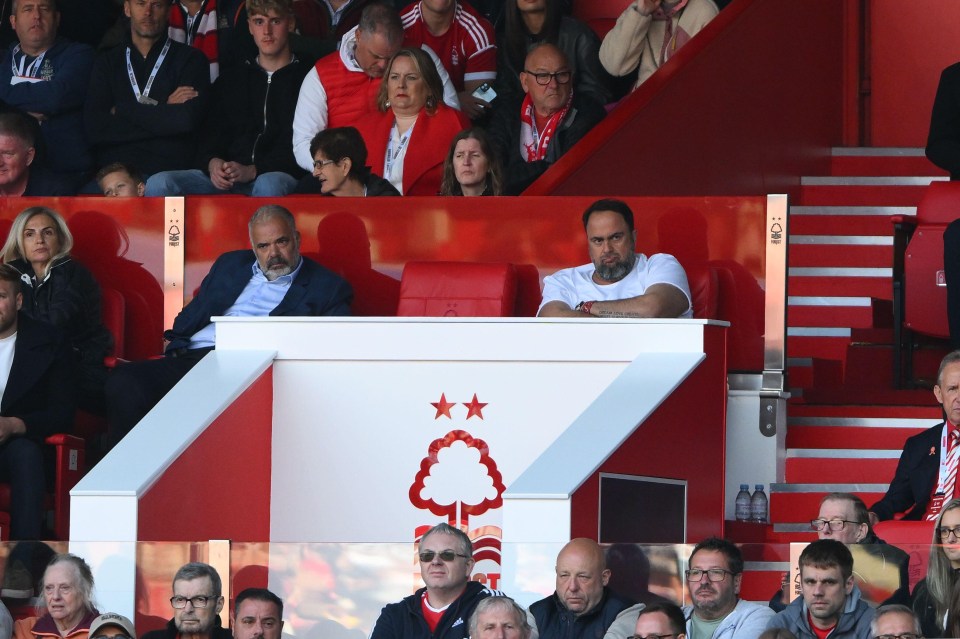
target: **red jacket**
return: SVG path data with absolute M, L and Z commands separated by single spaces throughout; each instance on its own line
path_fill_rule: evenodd
M 318 60 L 315 66 L 319 78 L 325 92 L 328 115 L 328 128 L 348 126 L 355 126 L 370 114 L 376 115 L 376 96 L 382 79 L 371 77 L 363 72 L 351 71 L 344 66 L 340 52 L 336 51 Z
M 404 158 L 402 182 L 402 195 L 437 195 L 440 188 L 444 162 L 451 142 L 458 133 L 469 126 L 469 121 L 462 113 L 441 103 L 432 116 L 422 109 L 415 123 Z M 368 150 L 368 161 L 374 173 L 384 175 L 385 156 L 395 118 L 393 112 L 389 109 L 384 113 L 365 118 L 365 123 L 360 129 Z

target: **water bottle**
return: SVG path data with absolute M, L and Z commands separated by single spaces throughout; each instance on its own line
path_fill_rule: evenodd
M 766 523 L 768 512 L 768 501 L 763 489 L 763 484 L 755 484 L 755 490 L 751 498 L 750 507 L 752 521 L 760 523 Z
M 740 484 L 740 490 L 736 497 L 735 504 L 735 517 L 738 522 L 743 522 L 750 521 L 751 515 L 751 497 L 748 484 Z

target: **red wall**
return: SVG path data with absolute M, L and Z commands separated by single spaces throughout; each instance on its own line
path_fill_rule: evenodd
M 837 0 L 735 0 L 651 78 L 627 98 L 572 151 L 561 159 L 526 192 L 530 194 L 676 195 L 797 193 L 800 175 L 822 173 L 827 169 L 829 148 L 842 142 L 844 3 Z
M 140 499 L 138 538 L 142 541 L 191 541 L 201 539 L 229 539 L 235 541 L 262 541 L 270 538 L 270 506 L 273 393 L 272 367 L 264 373 L 199 436 Z
M 896 146 L 925 147 L 933 101 L 942 68 L 960 61 L 960 3 L 937 0 L 917 0 L 908 4 L 894 0 L 871 0 L 867 3 L 870 29 L 870 108 L 872 115 L 870 125 L 871 142 L 873 146 Z
M 571 509 L 571 537 L 589 537 L 597 540 L 598 530 L 599 478 L 600 472 L 687 480 L 687 521 L 686 542 L 692 543 L 713 535 L 723 535 L 724 509 L 724 468 L 726 396 L 726 363 L 725 328 L 707 327 L 705 338 L 707 357 L 680 386 L 574 494 Z M 657 515 L 653 513 L 636 513 L 637 517 Z

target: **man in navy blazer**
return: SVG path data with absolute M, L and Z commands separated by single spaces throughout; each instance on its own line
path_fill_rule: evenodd
M 0 419 L 0 479 L 11 484 L 11 539 L 41 539 L 43 510 L 42 506 L 46 483 L 42 445 L 48 435 L 71 430 L 74 411 L 74 371 L 72 354 L 64 337 L 56 328 L 19 312 L 22 302 L 20 274 L 9 265 L 0 265 Z
M 942 444 L 960 427 L 960 351 L 953 351 L 944 357 L 940 365 L 934 393 L 946 416 L 946 421 L 907 439 L 894 476 L 884 497 L 871 507 L 871 523 L 892 519 L 895 514 L 907 511 L 903 520 L 922 520 L 931 506 L 931 498 L 941 505 L 953 498 L 954 494 L 947 495 L 937 494 L 939 490 L 941 463 L 946 461 L 946 455 L 941 459 Z
M 248 224 L 253 254 L 246 250 L 228 252 L 217 259 L 204 279 L 197 295 L 178 315 L 171 329 L 163 333 L 168 344 L 163 358 L 122 365 L 111 375 L 105 388 L 109 424 L 106 445 L 112 447 L 135 426 L 190 369 L 215 347 L 215 326 L 210 319 L 214 316 L 348 316 L 353 293 L 349 284 L 337 274 L 300 255 L 300 236 L 291 213 L 279 205 L 265 205 L 255 212 Z

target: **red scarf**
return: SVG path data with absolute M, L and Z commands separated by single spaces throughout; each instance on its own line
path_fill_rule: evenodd
M 520 151 L 527 162 L 532 162 L 545 159 L 549 144 L 558 126 L 566 116 L 572 103 L 573 91 L 571 91 L 569 99 L 562 109 L 548 118 L 542 129 L 538 131 L 536 126 L 534 105 L 528 92 L 525 97 L 521 107 Z
M 217 79 L 219 71 L 218 58 L 218 31 L 217 0 L 204 0 L 189 32 L 187 30 L 187 13 L 183 6 L 177 1 L 173 2 L 169 16 L 168 36 L 175 41 L 187 44 L 201 51 L 210 62 L 210 77 L 211 83 Z

